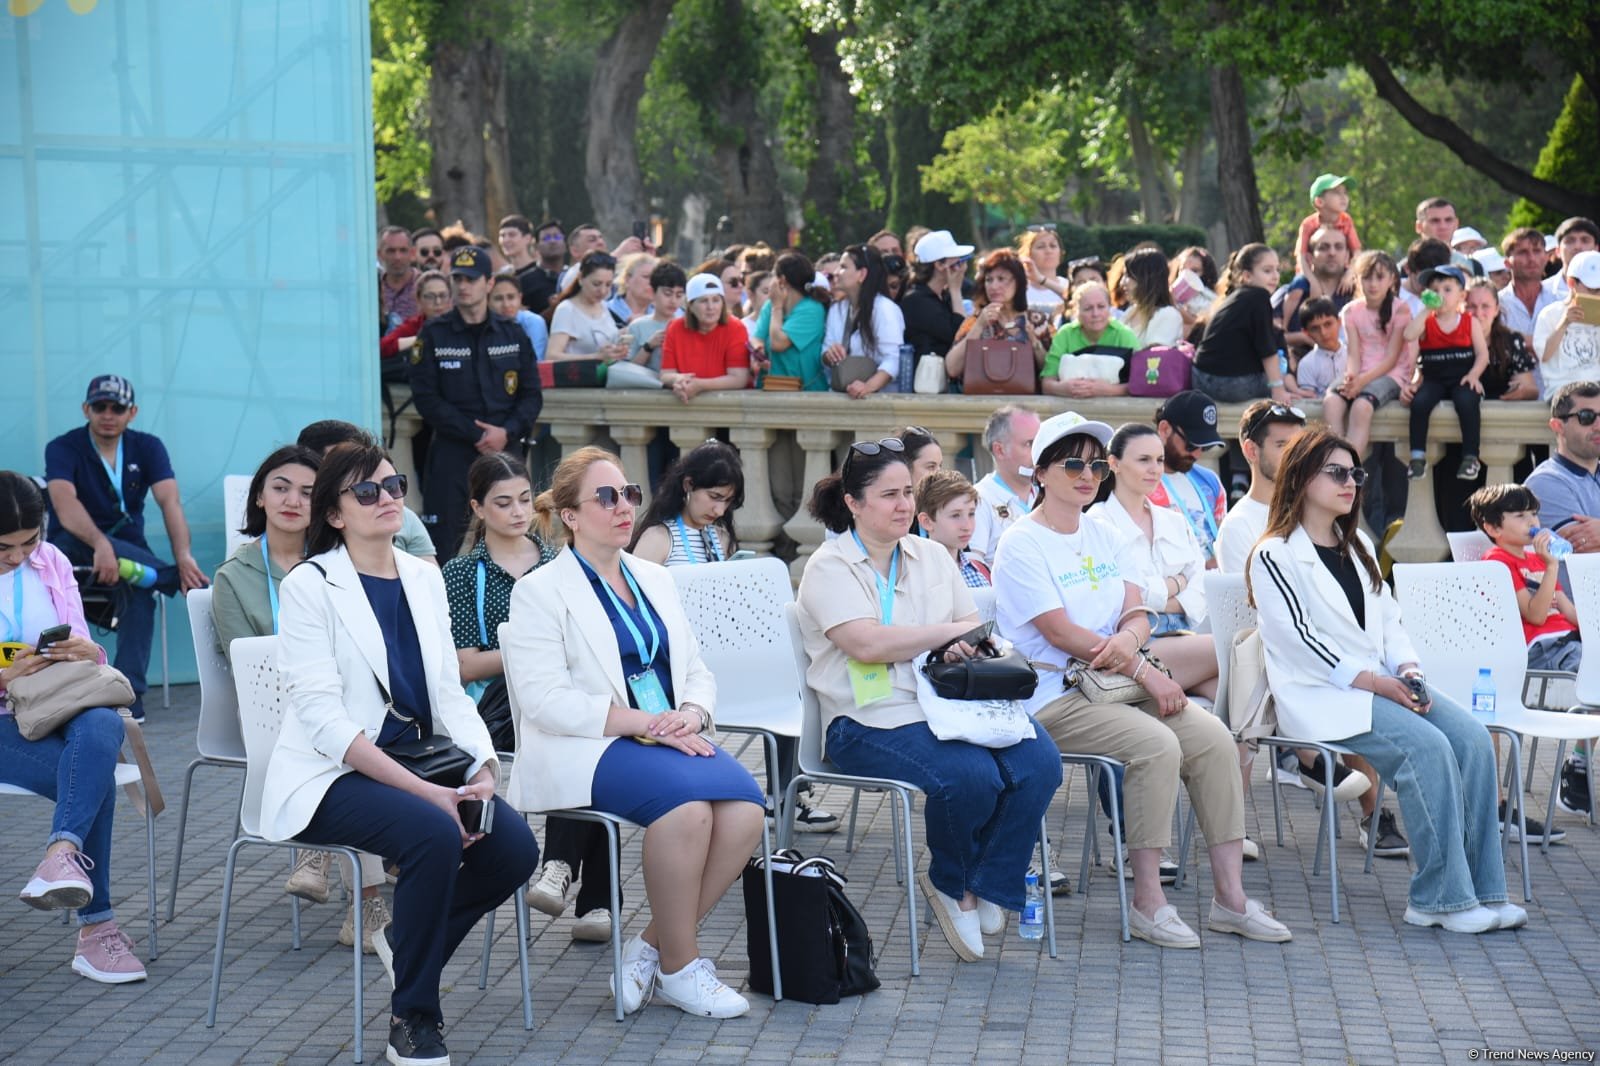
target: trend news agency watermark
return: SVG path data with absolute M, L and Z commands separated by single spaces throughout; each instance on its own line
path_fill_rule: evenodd
M 1567 1063 L 1593 1063 L 1597 1052 L 1587 1050 L 1528 1048 L 1503 1049 L 1473 1048 L 1468 1051 L 1468 1059 L 1475 1062 L 1544 1062 Z

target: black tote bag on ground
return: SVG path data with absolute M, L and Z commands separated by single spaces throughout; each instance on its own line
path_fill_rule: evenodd
M 780 961 L 785 997 L 814 1004 L 834 1004 L 844 996 L 861 995 L 878 988 L 872 942 L 865 921 L 843 892 L 844 878 L 827 858 L 804 859 L 793 850 L 773 853 L 772 879 Z M 750 989 L 769 996 L 773 991 L 764 882 L 760 858 L 753 858 L 743 872 Z

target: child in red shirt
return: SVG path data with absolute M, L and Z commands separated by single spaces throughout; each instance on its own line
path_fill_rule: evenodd
M 1482 469 L 1478 456 L 1480 439 L 1480 400 L 1484 392 L 1481 378 L 1488 365 L 1488 350 L 1483 328 L 1473 316 L 1464 312 L 1466 278 L 1459 268 L 1444 266 L 1424 271 L 1419 280 L 1427 291 L 1422 301 L 1432 309 L 1408 323 L 1401 336 L 1404 342 L 1418 341 L 1418 356 L 1412 383 L 1402 390 L 1401 401 L 1410 404 L 1410 462 L 1407 477 L 1418 479 L 1426 474 L 1426 446 L 1428 421 L 1435 407 L 1444 399 L 1451 399 L 1460 424 L 1463 457 L 1456 478 L 1473 482 Z
M 1347 212 L 1350 198 L 1348 187 L 1352 179 L 1331 174 L 1321 174 L 1310 186 L 1310 197 L 1315 210 L 1300 223 L 1296 247 L 1296 272 L 1304 277 L 1311 274 L 1310 242 L 1312 234 L 1319 228 L 1326 227 L 1337 228 L 1345 235 L 1352 260 L 1362 249 L 1353 220 Z

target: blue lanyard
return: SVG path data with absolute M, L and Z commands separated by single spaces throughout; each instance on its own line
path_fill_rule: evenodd
M 107 474 L 118 502 L 119 510 L 125 514 L 126 510 L 122 482 L 122 474 L 124 470 L 123 455 L 124 437 L 118 437 L 115 465 L 107 463 L 97 447 L 95 449 L 96 455 Z
M 279 633 L 279 600 L 278 591 L 271 574 L 271 565 L 266 536 L 264 535 L 258 540 L 263 560 L 274 634 Z
M 722 546 L 714 526 L 707 531 L 701 529 L 702 538 L 708 542 L 708 554 L 717 562 L 724 561 Z M 681 515 L 676 518 L 677 534 L 686 562 L 692 564 L 698 562 L 690 549 L 686 525 Z
M 636 653 L 645 669 L 650 668 L 659 651 L 660 645 L 660 634 L 656 627 L 647 602 L 628 568 L 623 564 L 621 568 L 629 588 L 636 601 L 637 608 L 650 634 L 650 643 L 647 655 L 643 636 L 632 620 L 632 614 L 603 577 L 598 580 L 616 612 L 623 622 L 635 644 Z M 589 572 L 599 575 L 573 548 L 575 555 Z
M 1202 536 L 1201 530 L 1197 528 L 1183 501 L 1168 480 L 1168 475 L 1163 474 L 1162 483 L 1170 502 L 1174 505 L 1174 509 L 1185 518 L 1196 538 L 1202 545 L 1215 542 L 1217 532 L 1214 518 L 1207 503 L 1205 492 L 1190 479 L 1190 485 L 1194 488 L 1196 496 L 1200 503 L 1206 529 L 1206 536 Z
M 13 570 L 13 591 L 12 604 L 13 618 L 9 620 L 7 640 L 12 641 L 21 641 L 23 637 L 23 620 L 24 592 L 23 583 L 24 573 L 23 568 L 29 564 L 26 559 L 22 564 Z
M 885 625 L 891 624 L 893 611 L 894 590 L 897 580 L 901 550 L 898 544 L 891 557 L 889 573 L 887 580 L 871 564 L 869 555 L 868 560 L 876 586 L 879 602 L 881 622 Z M 867 552 L 857 532 L 852 528 L 852 536 L 865 557 Z
M 488 650 L 489 642 L 486 628 L 485 609 L 486 564 L 481 558 L 477 563 L 476 576 L 476 604 L 477 618 L 480 637 L 480 648 Z
M 1031 505 L 1019 495 L 1013 493 L 1008 485 L 996 475 L 995 480 L 996 484 L 1015 501 L 1023 514 L 1027 514 L 1031 512 Z

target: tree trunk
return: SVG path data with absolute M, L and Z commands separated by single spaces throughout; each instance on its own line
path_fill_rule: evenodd
M 638 107 L 644 91 L 645 77 L 653 61 L 674 0 L 644 0 L 624 18 L 598 51 L 586 106 L 586 184 L 595 209 L 595 221 L 613 243 L 628 235 L 632 220 L 648 217 L 648 208 L 636 146 Z
M 1180 163 L 1182 178 L 1175 201 L 1176 207 L 1173 222 L 1193 224 L 1198 212 L 1201 189 L 1200 170 L 1205 152 L 1208 131 L 1202 125 L 1194 130 L 1181 152 Z
M 460 220 L 476 233 L 487 224 L 486 190 L 487 158 L 485 135 L 490 99 L 485 89 L 488 76 L 484 43 L 436 42 L 430 67 L 429 138 L 432 150 L 430 205 L 440 226 Z
M 752 86 L 723 84 L 716 93 L 715 114 L 728 136 L 714 145 L 713 154 L 723 193 L 722 210 L 732 221 L 730 241 L 740 243 L 767 242 L 775 248 L 787 246 L 788 225 L 776 167 L 765 124 L 758 112 Z
M 1407 91 L 1383 57 L 1370 52 L 1359 55 L 1358 60 L 1373 82 L 1379 97 L 1389 103 L 1418 132 L 1445 145 L 1467 165 L 1493 180 L 1508 191 L 1564 216 L 1594 216 L 1600 206 L 1600 197 L 1570 189 L 1539 178 L 1499 156 L 1450 119 L 1429 110 Z
M 846 193 L 854 168 L 856 103 L 840 63 L 838 49 L 843 36 L 838 30 L 830 29 L 822 33 L 806 32 L 805 38 L 806 49 L 817 80 L 815 155 L 808 170 L 802 198 L 806 246 L 810 248 L 833 248 L 842 245 L 841 221 L 848 214 Z
M 920 224 L 935 229 L 954 229 L 966 220 L 964 208 L 939 194 L 924 191 L 920 167 L 930 163 L 943 146 L 943 132 L 935 128 L 929 107 L 902 99 L 891 105 L 887 112 L 888 180 L 889 195 L 887 228 L 903 235 L 909 227 Z
M 1165 221 L 1163 209 L 1161 180 L 1155 147 L 1152 143 L 1137 102 L 1130 92 L 1125 99 L 1125 118 L 1129 135 L 1130 146 L 1138 179 L 1140 207 L 1146 225 L 1160 224 Z
M 487 45 L 486 72 L 489 78 L 485 93 L 488 109 L 486 130 L 485 235 L 495 238 L 499 220 L 510 214 L 519 213 L 513 180 L 508 128 L 507 81 L 504 52 L 497 44 L 490 41 Z
M 1237 67 L 1229 65 L 1224 67 L 1213 67 L 1208 70 L 1212 121 L 1216 136 L 1218 179 L 1230 245 L 1235 248 L 1265 239 L 1253 159 L 1245 89 Z

